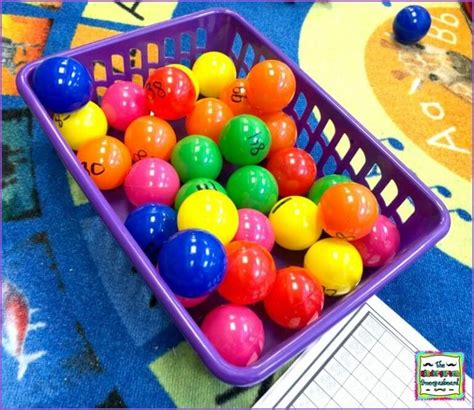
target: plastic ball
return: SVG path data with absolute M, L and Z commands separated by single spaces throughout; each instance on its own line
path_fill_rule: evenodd
M 322 286 L 312 278 L 310 272 L 303 268 L 294 266 L 291 266 L 278 271 L 276 279 L 272 289 L 264 301 L 264 308 L 269 317 L 275 322 L 281 326 L 291 329 L 300 329 L 318 318 L 323 310 L 324 302 L 324 294 Z
M 121 186 L 130 170 L 132 162 L 129 152 L 125 145 L 117 139 L 109 136 L 95 139 L 85 143 L 79 149 L 77 153 L 77 157 L 98 188 L 102 190 L 110 190 Z
M 235 241 L 248 241 L 256 243 L 271 251 L 275 242 L 275 238 L 271 224 L 268 218 L 262 213 L 253 209 L 244 209 L 238 209 L 239 219 L 239 223 L 237 232 L 234 238 Z
M 218 98 L 223 88 L 236 79 L 236 69 L 232 60 L 227 56 L 221 52 L 211 51 L 203 54 L 196 60 L 192 68 L 192 70 L 196 77 L 200 88 L 201 94 L 207 97 L 211 97 Z
M 344 175 L 331 174 L 323 177 L 317 180 L 312 186 L 308 194 L 308 198 L 312 200 L 314 203 L 319 204 L 321 198 L 325 191 L 332 186 L 341 183 L 350 182 L 351 180 L 350 178 Z
M 177 233 L 170 238 L 162 247 L 158 257 L 158 267 L 160 275 L 175 294 L 188 298 L 194 298 L 206 295 L 213 291 L 222 282 L 227 264 L 225 250 L 219 240 L 209 233 L 199 230 L 186 230 Z
M 207 136 L 216 142 L 218 142 L 220 133 L 226 124 L 233 116 L 231 109 L 223 102 L 214 98 L 205 98 L 196 102 L 196 103 L 193 109 L 186 118 L 186 129 L 189 134 L 194 134 Z
M 189 181 L 182 185 L 177 194 L 175 200 L 174 206 L 177 211 L 185 199 L 189 196 L 195 192 L 203 190 L 214 190 L 222 193 L 227 195 L 226 191 L 222 185 L 216 181 L 208 178 L 196 178 Z
M 403 44 L 414 44 L 421 40 L 429 31 L 431 24 L 431 17 L 426 8 L 418 5 L 410 5 L 399 11 L 394 20 L 393 25 L 393 29 L 396 41 Z
M 369 234 L 353 242 L 352 243 L 360 253 L 364 266 L 369 267 L 379 267 L 391 261 L 398 251 L 400 243 L 400 236 L 397 226 L 388 218 L 383 215 L 379 215 Z
M 171 156 L 171 152 L 177 141 L 175 132 L 169 123 L 162 119 L 152 116 L 145 116 L 136 119 L 128 126 L 125 133 L 124 142 L 131 154 L 133 163 L 148 157 L 157 158 L 165 160 L 169 160 Z
M 308 248 L 318 240 L 321 234 L 322 230 L 318 214 L 318 206 L 308 199 L 300 196 L 291 196 L 282 199 L 276 203 L 269 215 L 269 219 L 272 225 L 275 236 L 276 243 L 282 247 L 291 250 L 303 250 Z
M 125 222 L 125 226 L 141 248 L 154 264 L 157 262 L 157 258 L 158 252 L 165 241 L 177 232 L 177 226 L 176 211 L 168 206 L 157 204 L 145 204 L 133 210 L 128 216 Z
M 129 81 L 116 81 L 107 89 L 102 99 L 101 106 L 107 118 L 109 125 L 113 128 L 120 131 L 125 131 L 131 122 L 138 118 L 149 114 L 149 110 L 147 107 L 145 93 L 144 89 L 137 84 Z
M 249 165 L 238 169 L 232 173 L 227 182 L 226 189 L 229 196 L 238 208 L 250 208 L 255 209 L 263 213 L 267 214 L 278 200 L 278 188 L 276 180 L 270 172 L 261 166 L 253 165 Z
M 169 64 L 168 67 L 172 67 L 178 69 L 182 71 L 189 77 L 192 82 L 195 92 L 195 99 L 197 100 L 199 96 L 200 93 L 198 80 L 194 74 L 191 69 L 184 65 L 180 64 Z
M 373 193 L 366 187 L 360 184 L 353 182 L 347 182 L 334 185 L 327 189 L 320 199 L 319 205 L 322 227 L 330 236 L 351 241 L 358 239 L 366 235 L 370 232 L 376 221 L 379 213 L 377 201 Z
M 248 102 L 247 95 L 248 79 L 236 79 L 229 84 L 220 92 L 219 99 L 225 103 L 232 111 L 234 115 L 249 114 L 253 114 L 254 110 Z
M 191 308 L 195 307 L 201 304 L 208 299 L 209 295 L 205 295 L 200 297 L 192 298 L 187 298 L 176 295 L 176 297 L 184 307 L 188 309 Z
M 310 154 L 303 150 L 298 148 L 283 148 L 271 154 L 266 167 L 274 176 L 278 184 L 280 197 L 284 197 L 292 195 L 305 195 L 308 191 L 316 178 L 317 170 L 316 163 Z
M 155 158 L 146 158 L 135 163 L 132 167 L 124 182 L 125 193 L 128 199 L 133 205 L 138 206 L 147 203 L 159 203 L 165 205 L 172 205 L 180 185 L 179 178 L 174 168 L 167 162 L 163 160 Z
M 260 357 L 265 341 L 263 323 L 254 312 L 247 307 L 234 305 L 222 305 L 209 312 L 203 322 L 201 327 L 203 332 L 215 348 L 226 361 L 234 365 L 244 367 L 253 363 Z
M 275 152 L 283 148 L 290 148 L 295 146 L 297 139 L 297 127 L 292 117 L 283 112 L 279 112 L 275 113 L 262 115 L 261 119 L 265 122 L 269 129 L 271 134 L 271 140 L 270 155 Z
M 290 103 L 294 96 L 296 88 L 296 81 L 293 73 L 289 66 L 282 62 L 277 60 L 265 60 L 255 65 L 250 71 L 247 77 L 248 81 L 248 87 L 247 94 L 250 105 L 264 113 L 274 113 L 280 111 Z
M 82 107 L 91 99 L 93 91 L 93 81 L 91 75 L 84 65 L 75 59 L 70 57 L 51 57 L 43 61 L 35 70 L 33 76 L 33 90 L 43 106 L 49 111 L 56 113 L 66 113 L 78 110 Z
M 217 144 L 208 137 L 196 135 L 192 135 L 184 138 L 177 143 L 172 152 L 171 161 L 179 175 L 183 183 L 196 178 L 205 178 L 216 179 L 221 172 L 223 163 L 221 153 Z
M 108 127 L 106 116 L 100 107 L 90 100 L 85 106 L 71 113 L 55 114 L 53 115 L 53 119 L 56 126 L 73 150 L 78 150 L 81 145 L 96 138 L 106 136 Z
M 269 251 L 259 244 L 247 241 L 234 241 L 226 246 L 227 262 L 227 269 L 223 280 L 217 289 L 220 295 L 232 303 L 244 305 L 252 304 L 263 300 L 269 292 L 276 278 L 276 270 L 274 261 Z
M 233 118 L 226 124 L 221 133 L 219 140 L 219 145 L 223 155 L 226 160 L 235 165 L 252 165 L 260 162 L 265 159 L 270 149 L 271 141 L 270 131 L 264 122 L 255 116 L 249 115 L 240 115 Z
M 146 101 L 149 109 L 158 117 L 168 120 L 175 120 L 184 117 L 192 111 L 196 100 L 195 88 L 190 77 L 181 70 L 176 68 L 167 66 L 159 68 L 153 71 L 145 84 L 146 96 Z
M 178 230 L 193 229 L 201 229 L 209 232 L 216 236 L 224 245 L 228 244 L 234 237 L 237 231 L 238 225 L 238 212 L 231 200 L 224 194 L 220 192 L 211 190 L 206 190 L 193 193 L 189 197 L 185 199 L 178 211 Z
M 361 280 L 363 269 L 362 259 L 356 248 L 350 243 L 344 240 L 336 238 L 326 238 L 315 243 L 307 252 L 304 259 L 304 267 L 310 271 L 312 276 L 316 280 L 323 286 L 325 294 L 329 296 L 338 296 L 346 294 L 353 290 Z

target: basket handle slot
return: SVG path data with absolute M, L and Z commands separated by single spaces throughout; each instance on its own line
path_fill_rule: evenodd
M 93 64 L 93 70 L 92 68 L 93 78 L 95 83 L 100 82 L 105 82 L 107 81 L 107 77 L 106 66 L 104 62 L 100 60 L 94 60 L 92 64 Z
M 243 45 L 242 39 L 241 35 L 237 32 L 236 33 L 232 44 L 231 51 L 232 53 L 234 58 L 237 59 L 239 58 Z
M 202 49 L 206 48 L 207 38 L 207 33 L 205 29 L 201 27 L 198 27 L 196 31 L 196 48 L 200 48 Z
M 363 150 L 359 147 L 360 148 L 354 147 L 358 149 L 353 151 L 356 151 L 354 155 L 349 156 L 350 153 L 348 154 L 344 160 L 344 161 L 348 161 L 352 170 L 354 174 L 354 176 L 358 176 L 360 172 L 366 163 L 366 157 Z M 348 158 L 350 158 L 350 162 L 349 160 Z
M 112 54 L 111 57 L 111 65 L 106 67 L 107 68 L 108 76 L 118 76 L 116 75 L 123 76 L 125 73 L 124 57 L 120 54 Z
M 413 199 L 409 196 L 408 195 L 396 209 L 396 210 L 397 211 L 392 214 L 398 216 L 399 219 L 401 224 L 403 224 L 407 223 L 410 218 L 415 214 L 415 205 Z
M 384 203 L 386 208 L 388 208 L 393 202 L 397 196 L 398 196 L 399 192 L 398 186 L 393 179 L 390 179 L 383 189 L 380 193 L 380 197 L 381 197 Z
M 147 46 L 147 60 L 148 64 L 158 64 L 159 60 L 159 48 L 157 44 L 153 43 L 148 43 Z
M 298 148 L 302 149 L 306 149 L 308 145 L 309 141 L 309 135 L 307 130 L 304 126 L 300 132 L 299 132 L 297 140 L 297 144 Z
M 191 35 L 189 32 L 183 32 L 185 33 L 181 33 L 179 40 L 179 44 L 177 48 L 181 54 L 187 53 L 185 54 L 187 54 L 191 53 L 192 47 L 192 43 L 193 43 Z
M 166 37 L 164 40 L 164 55 L 165 59 L 167 58 L 171 58 L 175 57 L 176 53 L 176 48 L 175 39 L 170 37 Z
M 131 69 L 141 69 L 142 67 L 142 53 L 140 49 L 136 48 L 131 48 L 129 51 L 129 64 Z

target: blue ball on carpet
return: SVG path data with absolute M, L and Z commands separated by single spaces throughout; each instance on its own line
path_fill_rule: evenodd
M 424 7 L 416 5 L 411 5 L 402 9 L 397 15 L 394 20 L 393 27 L 393 31 L 395 35 L 395 38 L 399 43 L 408 45 L 417 43 L 419 41 L 426 35 L 430 28 L 431 24 L 431 17 L 428 11 Z

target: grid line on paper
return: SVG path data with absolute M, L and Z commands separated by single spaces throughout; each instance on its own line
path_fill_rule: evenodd
M 439 407 L 440 403 L 431 403 L 427 401 L 405 402 L 408 398 L 406 390 L 413 392 L 412 400 L 415 400 L 413 391 L 414 385 L 414 368 L 410 369 L 399 359 L 399 355 L 406 357 L 410 354 L 414 354 L 418 349 L 402 334 L 395 333 L 390 323 L 380 316 L 370 307 L 369 311 L 364 314 L 358 321 L 355 317 L 344 325 L 325 348 L 293 383 L 288 392 L 295 388 L 299 381 L 307 377 L 310 372 L 315 371 L 296 394 L 292 393 L 293 399 L 288 403 L 287 408 L 298 408 L 301 403 L 298 399 L 304 394 L 303 402 L 310 403 L 317 407 L 343 407 L 348 405 L 351 407 L 362 406 L 367 402 L 379 403 L 384 406 L 392 407 L 396 404 L 402 404 L 408 407 Z M 314 371 L 313 367 L 317 361 L 328 348 L 334 349 L 319 368 Z M 349 325 L 353 330 L 334 348 L 334 342 Z M 387 379 L 385 375 L 389 370 L 392 374 L 390 380 L 394 379 L 398 386 L 387 386 Z M 386 361 L 381 361 L 374 351 L 383 354 L 390 359 Z M 363 375 L 371 375 L 364 381 L 369 384 L 373 383 L 372 389 L 364 384 Z M 374 374 L 375 369 L 370 368 L 375 365 L 374 359 L 378 364 L 378 374 Z M 443 407 L 453 407 L 449 401 L 443 401 Z M 339 371 L 344 374 L 330 374 L 329 367 L 335 372 Z M 321 383 L 320 377 L 328 378 L 326 382 Z M 274 407 L 280 407 L 283 397 Z M 370 354 L 372 363 L 366 362 Z M 358 373 L 360 377 L 356 380 L 354 373 Z M 379 397 L 374 393 L 380 389 Z M 348 382 L 352 390 L 347 390 Z M 470 400 L 470 396 L 466 393 L 466 398 Z M 394 353 L 385 347 L 392 348 Z M 316 400 L 319 396 L 323 400 Z M 324 396 L 320 395 L 322 389 Z M 357 322 L 353 325 L 352 320 Z
M 320 357 L 323 354 L 328 350 L 331 345 L 347 327 L 350 326 L 352 320 L 350 320 L 340 329 L 332 339 L 331 343 L 327 344 L 324 348 L 305 370 L 300 377 L 295 380 L 289 388 L 288 391 L 291 391 L 295 386 L 299 382 L 303 376 L 305 376 Z M 317 372 L 310 380 L 305 386 L 304 388 L 300 390 L 298 394 L 287 407 L 294 407 L 293 403 L 299 395 L 315 377 L 319 372 Z M 362 306 L 355 311 L 354 315 L 357 315 L 361 310 L 364 307 Z M 278 407 L 281 402 L 283 397 L 275 404 L 274 408 Z M 341 346 L 344 344 L 342 342 Z
M 310 379 L 298 393 L 295 397 L 289 404 L 288 406 L 293 406 L 300 394 L 304 392 L 312 380 L 316 379 L 319 374 L 325 367 L 327 363 L 328 363 L 351 336 L 351 334 L 345 337 L 341 344 L 337 348 L 337 349 L 333 351 L 329 357 L 318 370 Z M 359 321 L 356 326 L 356 328 L 361 324 L 369 313 L 366 313 Z M 304 374 L 308 372 L 319 357 L 314 359 L 310 366 L 309 365 Z M 337 338 L 342 331 L 348 326 L 350 322 L 348 322 L 338 333 L 333 340 Z M 297 381 L 292 385 L 294 386 Z M 277 405 L 274 407 L 278 407 L 278 403 Z
M 322 373 L 333 360 L 345 369 L 350 375 L 343 384 L 339 384 L 335 378 L 331 376 L 339 386 L 336 391 L 330 397 L 330 401 L 341 405 L 342 400 L 351 400 L 353 405 L 363 406 L 362 403 L 368 398 L 371 393 L 365 386 L 361 385 L 361 390 L 367 391 L 363 397 L 357 398 L 346 389 L 345 385 L 352 376 L 355 370 L 361 366 L 368 371 L 376 380 L 374 387 L 379 384 L 386 390 L 390 391 L 391 397 L 393 396 L 393 403 L 380 403 L 387 406 L 391 406 L 399 401 L 406 404 L 401 398 L 401 394 L 405 389 L 410 384 L 411 380 L 401 388 L 398 395 L 392 392 L 390 388 L 378 376 L 372 373 L 370 366 L 364 365 L 364 360 L 367 356 L 378 344 L 382 348 L 381 338 L 391 340 L 400 345 L 400 351 L 407 347 L 410 351 L 414 352 L 417 350 L 407 340 L 403 340 L 392 332 L 388 326 L 381 321 L 369 311 L 361 319 L 350 334 L 345 337 L 341 344 L 335 349 L 318 370 L 309 380 L 291 401 L 288 406 L 297 407 L 298 398 L 307 390 L 311 383 L 316 382 L 319 388 L 324 388 L 317 380 Z M 335 356 L 341 348 L 345 348 L 350 355 L 358 362 L 354 369 L 349 369 L 339 360 Z M 358 357 L 355 357 L 347 347 L 348 342 L 354 346 L 360 345 L 366 351 Z M 360 339 L 364 331 L 369 333 L 365 336 L 376 340 L 367 350 L 361 343 Z M 389 364 L 381 363 L 384 368 L 384 373 L 390 369 L 390 365 L 398 358 L 393 353 Z M 373 331 L 373 327 L 369 326 L 370 322 L 375 323 L 379 326 L 378 333 Z M 320 405 L 313 400 L 310 401 L 316 406 Z M 341 393 L 345 394 L 349 397 L 342 398 Z M 306 371 L 310 371 L 312 365 L 310 365 Z M 354 335 L 357 331 L 359 336 Z M 309 399 L 308 394 L 304 396 Z M 379 402 L 381 398 L 377 398 Z M 383 397 L 388 397 L 388 394 Z M 403 382 L 397 378 L 401 383 Z M 339 392 L 339 399 L 337 396 Z

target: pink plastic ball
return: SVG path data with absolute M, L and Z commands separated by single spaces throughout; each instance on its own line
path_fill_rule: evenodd
M 133 205 L 137 206 L 147 203 L 158 203 L 171 206 L 174 202 L 176 194 L 180 187 L 179 176 L 173 167 L 167 162 L 163 160 L 155 158 L 146 158 L 139 161 L 133 165 L 129 173 L 125 179 L 124 185 L 126 196 Z
M 374 226 L 368 235 L 352 242 L 359 252 L 361 254 L 364 266 L 369 267 L 379 267 L 390 261 L 395 255 L 399 249 L 400 239 L 399 231 L 394 223 L 388 218 L 382 215 L 379 215 Z
M 274 233 L 269 219 L 262 213 L 253 209 L 245 208 L 238 210 L 239 220 L 238 230 L 234 238 L 235 241 L 240 240 L 245 240 L 257 243 L 263 246 L 269 251 L 271 251 L 273 247 L 275 239 Z
M 262 322 L 254 312 L 247 307 L 229 304 L 227 305 L 222 305 L 211 311 L 205 318 L 202 325 L 202 330 L 209 340 L 224 359 L 233 364 L 239 366 L 246 366 L 251 364 L 257 360 L 262 351 L 264 343 L 264 330 Z
M 113 128 L 120 131 L 125 131 L 129 124 L 134 120 L 138 118 L 149 114 L 146 102 L 145 90 L 135 83 L 128 81 L 117 81 L 108 88 L 103 97 L 101 106 L 107 118 L 108 124 Z
M 176 297 L 181 303 L 185 308 L 192 308 L 204 302 L 209 296 L 210 295 L 205 295 L 200 297 L 192 298 L 188 298 L 176 295 Z

